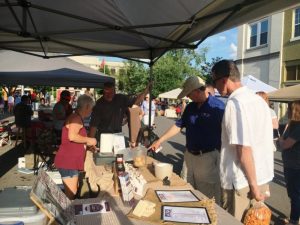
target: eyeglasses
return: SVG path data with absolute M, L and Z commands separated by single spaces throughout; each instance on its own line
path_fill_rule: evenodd
M 223 76 L 218 78 L 217 78 L 213 80 L 212 81 L 213 85 L 216 86 L 216 82 L 221 79 L 224 78 L 228 77 L 227 76 Z

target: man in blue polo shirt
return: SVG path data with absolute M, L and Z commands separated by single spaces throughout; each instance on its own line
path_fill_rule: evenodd
M 220 204 L 220 198 L 221 190 L 219 172 L 219 162 L 220 156 L 219 152 L 221 145 L 221 124 L 225 106 L 223 102 L 212 96 L 206 90 L 205 82 L 200 77 L 192 76 L 185 81 L 182 92 L 178 96 L 179 100 L 185 96 L 189 97 L 193 102 L 187 105 L 185 110 L 181 118 L 155 142 L 150 146 L 154 151 L 165 141 L 180 132 L 181 128 L 186 128 L 186 150 L 184 154 L 184 161 L 182 175 L 186 176 L 186 180 L 195 188 L 210 198 L 215 197 L 216 203 Z

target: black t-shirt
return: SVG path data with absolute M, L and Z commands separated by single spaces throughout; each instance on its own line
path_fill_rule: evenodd
M 33 114 L 33 112 L 30 106 L 23 103 L 20 103 L 16 105 L 14 109 L 15 120 L 16 126 L 20 127 L 24 127 L 26 128 L 30 127 L 31 123 L 31 117 Z
M 111 102 L 106 101 L 102 96 L 99 100 L 98 99 L 92 113 L 91 117 L 90 126 L 92 127 L 96 127 L 98 128 L 98 132 L 99 134 L 104 133 L 117 133 L 122 131 L 122 122 L 125 114 L 128 107 L 131 107 L 134 101 L 134 99 L 132 99 L 125 95 L 120 94 L 116 94 Z
M 284 167 L 296 169 L 300 169 L 300 122 L 296 122 L 296 123 L 289 125 L 289 126 L 283 135 L 283 138 L 286 139 L 289 137 L 295 140 L 296 140 L 296 142 L 291 148 L 282 150 L 282 156 Z

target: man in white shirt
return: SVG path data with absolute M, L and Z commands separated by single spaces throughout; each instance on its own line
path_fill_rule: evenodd
M 221 184 L 223 191 L 222 201 L 222 206 L 238 219 L 242 220 L 246 211 L 254 201 L 263 201 L 269 194 L 268 182 L 274 177 L 273 142 L 272 120 L 268 106 L 264 100 L 250 91 L 247 87 L 242 86 L 240 80 L 240 74 L 234 62 L 229 60 L 223 60 L 216 63 L 212 69 L 212 76 L 214 85 L 222 96 L 229 96 L 222 123 L 222 141 L 220 167 Z

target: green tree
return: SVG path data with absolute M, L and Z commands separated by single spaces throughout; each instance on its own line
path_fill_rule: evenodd
M 153 69 L 153 76 L 154 84 L 152 92 L 156 98 L 160 93 L 168 91 L 182 86 L 183 81 L 188 77 L 192 75 L 202 76 L 201 71 L 201 65 L 205 59 L 206 48 L 198 50 L 173 50 L 168 52 L 163 56 L 154 64 Z M 119 89 L 129 94 L 133 94 L 138 93 L 144 89 L 149 79 L 149 67 L 144 64 L 131 61 L 125 61 L 125 75 L 119 76 Z
M 201 64 L 205 59 L 205 54 L 208 49 L 204 49 L 196 50 L 183 49 L 170 51 L 158 60 L 153 69 L 154 75 L 154 82 L 155 80 L 153 91 L 153 95 L 156 96 L 159 94 L 182 86 L 182 84 L 186 78 L 192 75 L 202 76 L 201 71 Z
M 201 66 L 201 68 L 202 74 L 207 83 L 210 83 L 211 85 L 212 81 L 211 74 L 211 70 L 214 64 L 219 61 L 222 60 L 222 57 L 214 57 L 216 58 L 212 58 L 210 62 L 209 62 L 205 60 L 205 61 Z
M 130 95 L 139 93 L 140 92 L 145 89 L 145 87 L 147 84 L 149 79 L 149 75 L 147 66 L 145 64 L 133 61 L 125 61 L 125 67 L 124 74 L 120 74 L 119 77 L 119 90 L 121 90 L 126 93 Z

